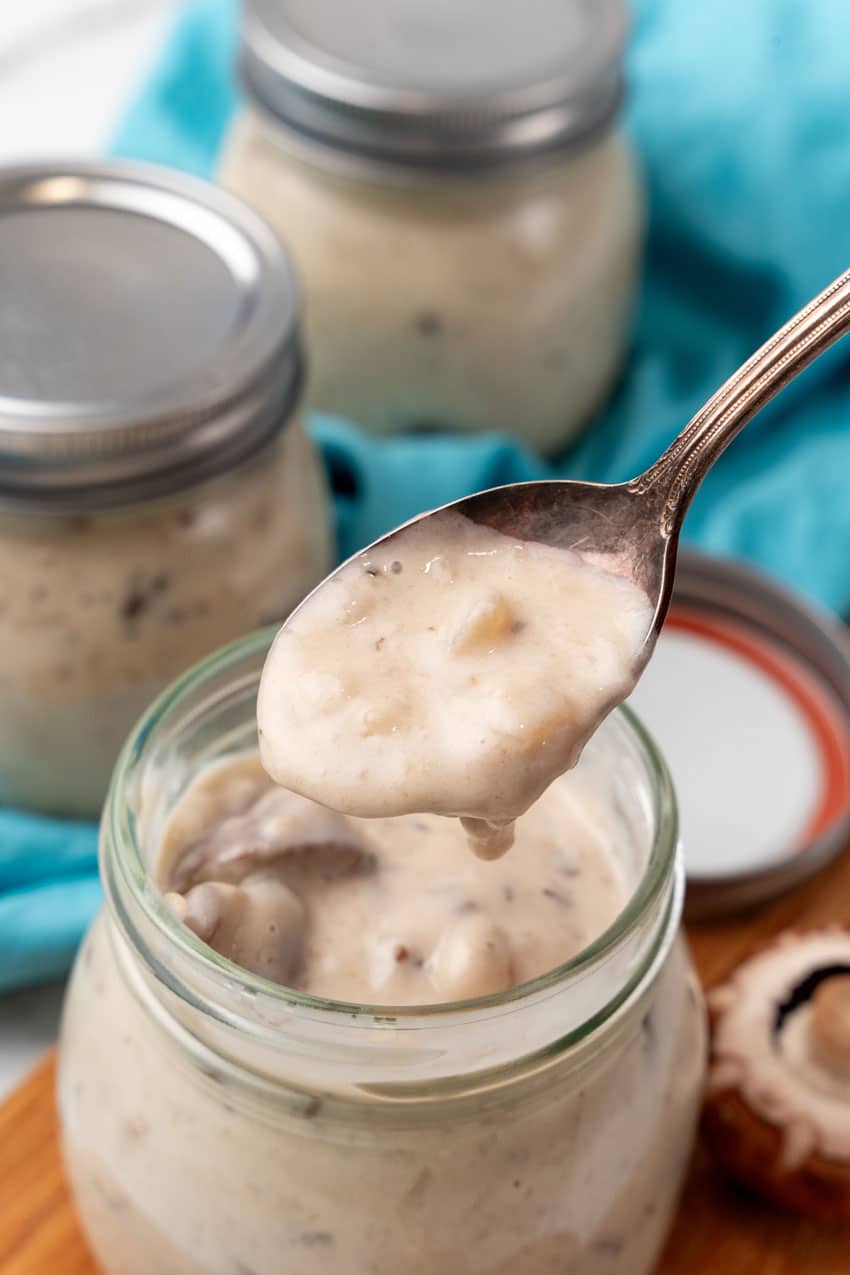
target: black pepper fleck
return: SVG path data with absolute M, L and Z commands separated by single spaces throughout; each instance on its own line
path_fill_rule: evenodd
M 302 1233 L 300 1237 L 300 1243 L 307 1247 L 329 1247 L 334 1244 L 335 1238 L 332 1232 L 326 1231 L 308 1231 Z
M 217 1084 L 221 1085 L 224 1083 L 224 1079 L 221 1073 L 214 1069 L 204 1064 L 199 1064 L 199 1071 L 210 1080 Z
M 127 622 L 131 622 L 139 618 L 147 606 L 147 599 L 144 593 L 136 588 L 132 588 L 125 597 L 121 605 L 121 614 L 123 619 Z
M 421 335 L 430 337 L 435 336 L 441 333 L 443 328 L 443 323 L 439 315 L 433 311 L 423 311 L 415 316 L 414 321 L 414 325 L 416 329 Z
M 592 1243 L 592 1251 L 603 1254 L 616 1255 L 621 1253 L 624 1247 L 624 1238 L 617 1236 L 612 1236 L 608 1237 L 601 1237 Z
M 643 1034 L 648 1046 L 651 1048 L 655 1040 L 655 1029 L 651 1010 L 643 1018 L 641 1022 L 641 1027 Z
M 545 886 L 542 890 L 542 895 L 564 908 L 570 908 L 572 905 L 572 900 L 561 892 Z

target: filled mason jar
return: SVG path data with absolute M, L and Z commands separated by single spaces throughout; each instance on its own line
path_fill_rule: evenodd
M 287 257 L 272 231 L 239 201 L 205 184 L 143 165 L 76 164 L 0 171 L 0 252 L 3 262 L 3 303 L 0 309 L 0 803 L 72 815 L 97 813 L 125 733 L 152 698 L 185 667 L 244 632 L 283 617 L 325 573 L 331 560 L 329 510 L 322 471 L 297 413 L 303 370 L 298 335 L 298 299 Z
M 411 428 L 508 432 L 551 454 L 569 442 L 611 389 L 623 356 L 642 243 L 642 199 L 630 147 L 618 127 L 626 21 L 623 0 L 466 0 L 464 4 L 370 0 L 351 21 L 346 4 L 315 5 L 309 0 L 246 0 L 242 63 L 245 103 L 233 125 L 221 159 L 220 179 L 264 215 L 288 244 L 305 290 L 305 319 L 311 357 L 307 394 L 311 406 L 349 417 L 375 433 Z
M 204 767 L 257 749 L 254 700 L 271 633 L 262 631 L 213 656 L 166 692 L 144 718 L 121 753 L 104 814 L 100 856 L 107 903 L 80 952 L 70 986 L 62 1030 L 59 1094 L 64 1154 L 79 1213 L 96 1257 L 106 1275 L 325 1275 L 332 1270 L 357 1275 L 648 1275 L 664 1241 L 685 1171 L 701 1094 L 705 1047 L 702 1004 L 686 949 L 678 934 L 683 885 L 674 797 L 664 764 L 637 720 L 623 709 L 607 720 L 568 779 L 616 832 L 616 855 L 631 894 L 607 931 L 562 967 L 507 991 L 454 1004 L 397 1007 L 351 1004 L 312 997 L 248 973 L 205 945 L 179 921 L 152 880 L 164 827 L 180 798 Z

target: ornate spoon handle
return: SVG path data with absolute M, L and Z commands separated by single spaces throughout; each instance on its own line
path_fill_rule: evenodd
M 744 426 L 787 384 L 836 341 L 850 331 L 850 271 L 845 272 L 797 313 L 721 386 L 650 468 L 627 485 L 637 495 L 656 490 L 666 493 L 660 515 L 662 533 L 668 536 L 679 526 L 696 491 L 712 465 Z

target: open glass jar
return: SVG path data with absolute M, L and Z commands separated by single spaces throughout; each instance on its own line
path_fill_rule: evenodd
M 122 740 L 144 707 L 179 671 L 240 634 L 284 616 L 327 571 L 330 555 L 329 507 L 318 459 L 297 418 L 302 362 L 298 336 L 298 300 L 287 258 L 270 228 L 238 201 L 202 183 L 144 165 L 76 165 L 8 169 L 0 174 L 0 240 L 4 289 L 0 330 L 0 802 L 71 815 L 97 814 Z
M 674 798 L 663 763 L 639 724 L 626 711 L 615 712 L 588 746 L 579 767 L 588 792 L 616 820 L 622 866 L 633 888 L 629 903 L 609 930 L 571 962 L 532 982 L 493 996 L 459 1004 L 395 1009 L 317 1000 L 250 975 L 209 949 L 179 924 L 148 874 L 165 819 L 200 768 L 221 757 L 256 747 L 255 698 L 270 632 L 236 643 L 186 675 L 153 706 L 126 745 L 114 776 L 103 819 L 101 860 L 108 901 L 78 957 L 64 1016 L 59 1087 L 64 1152 L 79 1211 L 96 1255 L 107 1275 L 328 1275 L 508 1275 L 647 1275 L 663 1242 L 685 1169 L 700 1097 L 704 1057 L 703 1009 L 685 948 L 677 938 L 683 884 Z
M 543 452 L 556 452 L 571 439 L 608 392 L 620 366 L 640 254 L 643 216 L 639 184 L 629 147 L 616 126 L 622 94 L 622 57 L 626 26 L 623 0 L 465 0 L 464 4 L 373 0 L 359 4 L 356 24 L 347 19 L 345 3 L 316 5 L 310 0 L 249 0 L 245 8 L 243 78 L 247 96 L 222 155 L 220 178 L 275 225 L 291 251 L 306 293 L 306 325 L 311 355 L 307 400 L 317 408 L 348 416 L 375 433 L 417 427 L 515 433 Z

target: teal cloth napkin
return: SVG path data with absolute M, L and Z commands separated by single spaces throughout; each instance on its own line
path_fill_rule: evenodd
M 546 465 L 509 438 L 408 437 L 377 441 L 366 439 L 350 424 L 321 417 L 312 423 L 334 486 L 341 556 L 411 515 L 477 488 L 551 473 L 609 481 L 629 477 L 647 465 L 723 378 L 792 312 L 850 263 L 850 77 L 847 73 L 850 9 L 845 0 L 721 0 L 694 6 L 675 0 L 638 0 L 629 57 L 630 95 L 626 123 L 643 158 L 651 211 L 645 275 L 636 311 L 631 359 L 617 391 L 584 439 L 554 465 Z M 850 610 L 850 359 L 840 346 L 807 372 L 755 421 L 710 474 L 689 515 L 685 538 L 717 553 L 747 557 L 835 611 Z M 0 989 L 60 973 L 96 901 L 93 828 L 25 817 L 0 811 Z M 237 98 L 231 72 L 237 27 L 235 0 L 192 0 L 184 10 L 152 73 L 115 139 L 115 154 L 161 162 L 209 176 Z

